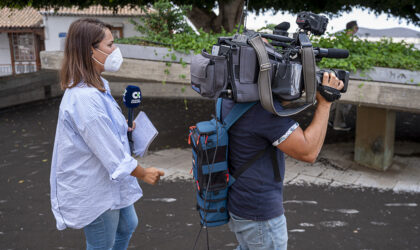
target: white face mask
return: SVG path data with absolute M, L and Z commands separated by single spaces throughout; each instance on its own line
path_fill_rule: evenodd
M 98 49 L 95 49 L 98 51 L 104 54 L 105 55 L 107 55 L 107 57 L 104 64 L 100 62 L 95 58 L 92 56 L 93 59 L 98 63 L 104 66 L 105 71 L 114 72 L 118 71 L 123 61 L 123 58 L 120 50 L 117 46 L 117 48 L 113 50 L 110 54 L 106 54 L 106 53 Z

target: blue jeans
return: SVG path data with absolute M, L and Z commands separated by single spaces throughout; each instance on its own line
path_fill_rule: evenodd
M 95 220 L 84 228 L 86 238 L 87 250 L 123 250 L 127 249 L 130 239 L 138 224 L 138 219 L 133 205 L 120 209 L 106 211 Z
M 229 227 L 235 234 L 238 241 L 239 245 L 235 250 L 252 250 L 256 249 L 261 250 L 287 250 L 287 245 L 288 237 L 286 219 L 284 214 L 278 217 L 265 221 L 258 221 L 248 220 L 235 215 L 230 213 Z

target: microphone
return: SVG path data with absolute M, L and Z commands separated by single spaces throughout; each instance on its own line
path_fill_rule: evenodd
M 292 38 L 290 38 L 286 36 L 277 35 L 269 34 L 260 33 L 261 37 L 262 37 L 273 40 L 279 42 L 292 42 L 295 40 Z
M 279 24 L 274 27 L 276 29 L 274 30 L 278 30 L 287 31 L 290 27 L 290 23 L 288 22 L 283 22 Z
M 329 58 L 347 58 L 349 55 L 349 51 L 345 49 L 327 48 L 329 49 L 323 48 L 316 48 L 314 50 L 316 57 L 320 58 L 324 57 Z
M 276 35 L 284 36 L 288 37 L 289 36 L 288 32 L 287 32 L 290 27 L 290 23 L 288 22 L 283 22 L 279 24 L 274 27 L 273 34 Z
M 141 102 L 142 97 L 140 88 L 136 86 L 130 85 L 128 85 L 125 90 L 124 94 L 123 95 L 123 101 L 124 105 L 128 108 L 128 126 L 131 127 L 133 126 L 133 109 L 139 106 Z M 127 134 L 129 142 L 131 153 L 133 150 L 132 132 L 127 132 Z

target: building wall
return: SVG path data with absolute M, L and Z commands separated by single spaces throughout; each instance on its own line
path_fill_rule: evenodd
M 62 50 L 64 39 L 59 37 L 59 33 L 67 33 L 69 27 L 72 22 L 82 17 L 77 16 L 55 16 L 43 15 L 43 19 L 45 34 L 45 51 L 53 51 Z M 142 36 L 142 34 L 136 31 L 134 25 L 129 22 L 130 17 L 94 17 L 115 27 L 123 27 L 123 36 L 126 37 L 138 36 Z
M 0 65 L 3 64 L 11 64 L 10 50 L 9 41 L 7 33 L 0 33 Z

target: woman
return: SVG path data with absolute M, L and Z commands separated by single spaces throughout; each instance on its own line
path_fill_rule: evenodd
M 154 168 L 142 168 L 135 159 L 131 157 L 127 135 L 128 127 L 125 118 L 116 102 L 111 95 L 108 82 L 99 75 L 104 71 L 118 71 L 123 59 L 119 50 L 113 43 L 113 37 L 110 31 L 110 26 L 96 19 L 81 19 L 72 23 L 68 31 L 61 74 L 61 87 L 65 92 L 60 105 L 58 121 L 54 146 L 50 180 L 52 210 L 56 219 L 58 229 L 62 230 L 68 227 L 78 229 L 83 228 L 85 233 L 87 249 L 126 249 L 132 234 L 137 226 L 138 219 L 133 205 L 142 195 L 142 190 L 139 186 L 136 177 L 150 184 L 155 184 L 164 173 Z

